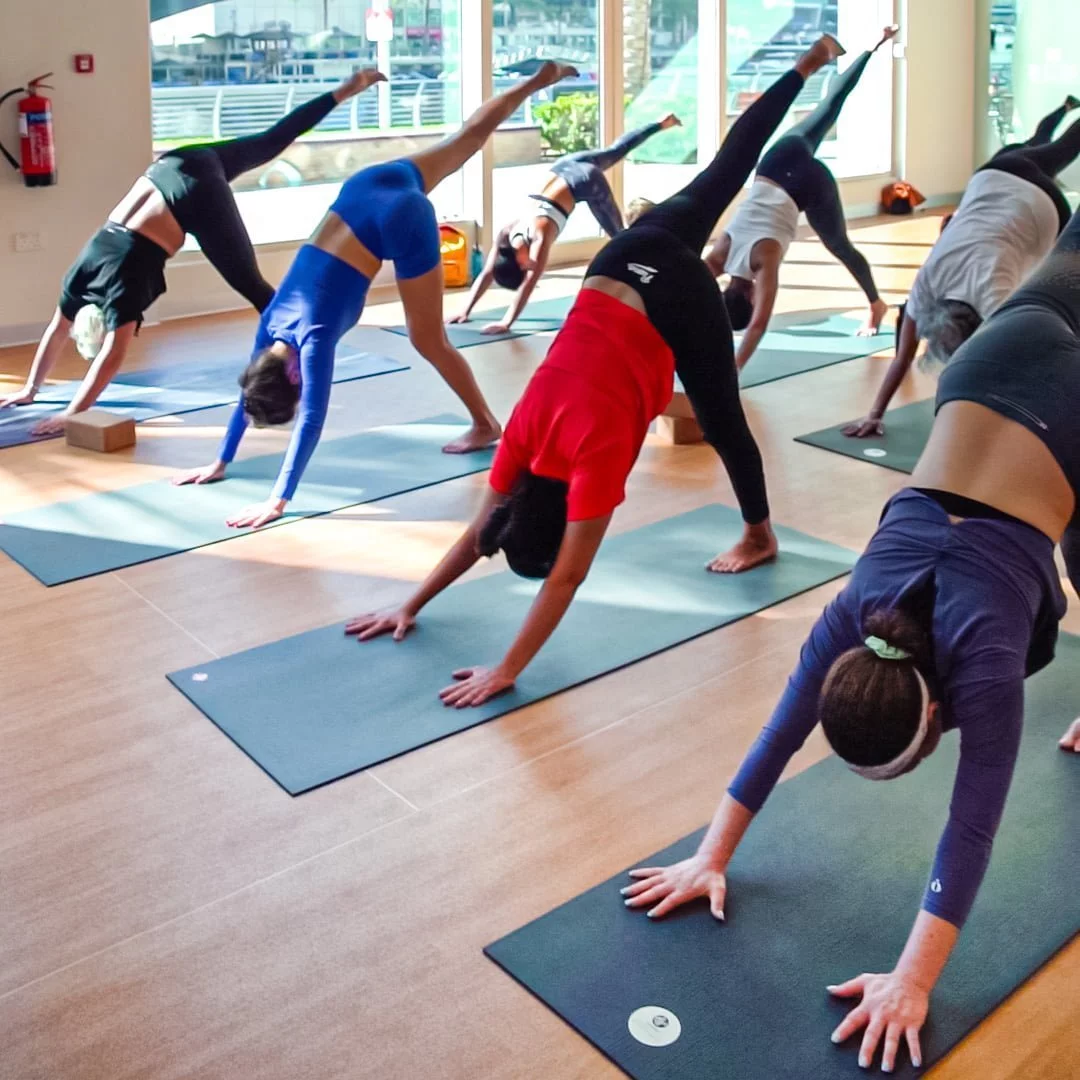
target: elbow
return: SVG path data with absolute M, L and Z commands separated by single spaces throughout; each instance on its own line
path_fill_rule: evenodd
M 568 592 L 572 596 L 585 581 L 589 573 L 590 566 L 578 567 L 556 568 L 546 581 L 550 589 Z

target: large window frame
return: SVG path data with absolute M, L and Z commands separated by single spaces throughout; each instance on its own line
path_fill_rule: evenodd
M 697 69 L 697 148 L 699 165 L 709 161 L 723 141 L 727 125 L 727 0 L 698 0 Z M 624 131 L 623 0 L 601 0 L 597 42 L 600 138 L 605 145 Z M 494 0 L 461 0 L 461 105 L 464 118 L 492 94 L 493 81 Z M 461 221 L 476 223 L 476 242 L 486 250 L 499 223 L 493 222 L 493 150 L 491 141 L 463 167 Z M 562 265 L 585 261 L 601 247 L 602 237 L 560 242 L 553 254 L 553 262 Z M 616 200 L 623 206 L 625 190 L 622 164 L 608 174 Z M 256 244 L 260 250 L 296 248 L 305 238 Z M 902 145 L 894 130 L 889 163 L 894 168 Z M 901 77 L 893 77 L 893 120 Z M 864 181 L 884 174 L 843 178 L 842 184 Z M 198 260 L 202 256 L 192 251 L 187 258 Z M 904 7 L 904 0 L 897 0 L 896 8 Z

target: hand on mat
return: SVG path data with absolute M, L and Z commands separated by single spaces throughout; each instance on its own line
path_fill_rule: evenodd
M 457 708 L 475 707 L 514 687 L 514 680 L 502 674 L 496 669 L 476 667 L 461 669 L 453 672 L 454 684 L 443 689 L 439 695 L 445 706 Z
M 697 855 L 667 867 L 638 868 L 630 871 L 628 875 L 636 881 L 621 890 L 626 907 L 641 908 L 656 903 L 647 913 L 649 918 L 659 918 L 681 905 L 702 897 L 709 899 L 711 914 L 719 920 L 724 921 L 723 907 L 726 894 L 726 876 L 705 858 Z
M 0 409 L 9 407 L 25 405 L 33 403 L 36 397 L 37 391 L 30 386 L 6 397 L 0 398 Z
M 345 635 L 355 635 L 359 641 L 363 642 L 388 633 L 392 635 L 394 641 L 402 641 L 416 623 L 416 617 L 401 610 L 388 614 L 366 614 L 354 618 L 345 625 Z
M 30 435 L 35 437 L 50 436 L 63 434 L 66 424 L 67 417 L 63 414 L 46 418 L 40 421 L 31 428 Z
M 494 335 L 506 333 L 510 331 L 510 325 L 505 322 L 496 322 L 485 325 L 481 328 L 481 332 L 485 334 Z
M 470 321 L 470 317 L 469 314 L 463 312 L 449 318 L 446 322 L 450 325 L 462 324 Z
M 1064 735 L 1059 741 L 1059 746 L 1064 749 L 1080 753 L 1080 717 L 1073 722 Z
M 882 418 L 876 418 L 871 415 L 844 427 L 843 434 L 848 437 L 861 438 L 884 435 L 885 430 Z
M 826 987 L 830 994 L 844 998 L 861 996 L 862 1000 L 836 1029 L 831 1036 L 833 1043 L 841 1043 L 861 1029 L 866 1028 L 858 1057 L 861 1068 L 871 1068 L 878 1045 L 884 1036 L 882 1071 L 893 1072 L 901 1038 L 905 1038 L 913 1066 L 921 1066 L 919 1032 L 928 1014 L 929 993 L 912 980 L 895 973 L 884 974 L 863 974 L 840 985 Z
M 240 528 L 258 528 L 266 525 L 282 516 L 287 501 L 271 497 L 263 503 L 247 507 L 231 518 L 226 519 L 226 526 Z
M 212 464 L 174 477 L 171 482 L 174 486 L 179 486 L 191 484 L 200 485 L 221 481 L 226 476 L 226 464 L 220 461 L 216 461 Z

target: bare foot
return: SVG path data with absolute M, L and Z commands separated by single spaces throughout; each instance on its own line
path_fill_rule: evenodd
M 1080 107 L 1080 99 L 1070 93 L 1065 100 L 1065 108 L 1069 111 L 1075 110 L 1076 108 Z
M 898 25 L 893 24 L 884 28 L 882 36 L 878 43 L 874 47 L 873 52 L 892 39 L 897 35 L 900 29 Z
M 572 65 L 553 61 L 546 61 L 537 72 L 535 77 L 540 87 L 550 86 L 564 79 L 575 77 L 579 74 L 578 69 Z
M 778 542 L 768 522 L 761 525 L 745 527 L 742 539 L 728 551 L 719 555 L 707 565 L 707 571 L 714 573 L 739 573 L 775 558 L 778 552 Z
M 669 113 L 659 121 L 661 129 L 666 130 L 672 127 L 682 126 L 682 123 L 679 117 L 673 113 Z
M 463 454 L 485 449 L 498 441 L 502 433 L 500 425 L 492 419 L 489 423 L 478 425 L 474 424 L 463 436 L 447 444 L 442 448 L 442 452 L 449 454 Z
M 888 311 L 888 304 L 880 298 L 872 303 L 865 323 L 857 332 L 857 336 L 864 337 L 875 336 L 880 330 L 884 318 Z
M 845 54 L 846 50 L 831 34 L 825 34 L 802 55 L 795 64 L 795 68 L 805 79 L 841 56 Z
M 379 82 L 386 81 L 386 75 L 373 68 L 358 70 L 338 88 L 334 93 L 335 100 L 340 103 L 359 94 L 371 86 Z
M 1062 749 L 1069 750 L 1080 753 L 1080 717 L 1071 724 L 1065 735 L 1059 741 L 1059 745 Z

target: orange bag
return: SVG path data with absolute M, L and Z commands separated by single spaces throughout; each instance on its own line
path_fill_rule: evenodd
M 912 185 L 904 181 L 896 181 L 885 185 L 881 193 L 881 204 L 884 212 L 897 215 L 910 214 L 915 207 L 926 201 L 924 196 Z
M 445 286 L 449 288 L 467 287 L 470 282 L 470 262 L 467 236 L 454 226 L 442 223 L 439 227 L 440 233 L 440 244 Z

